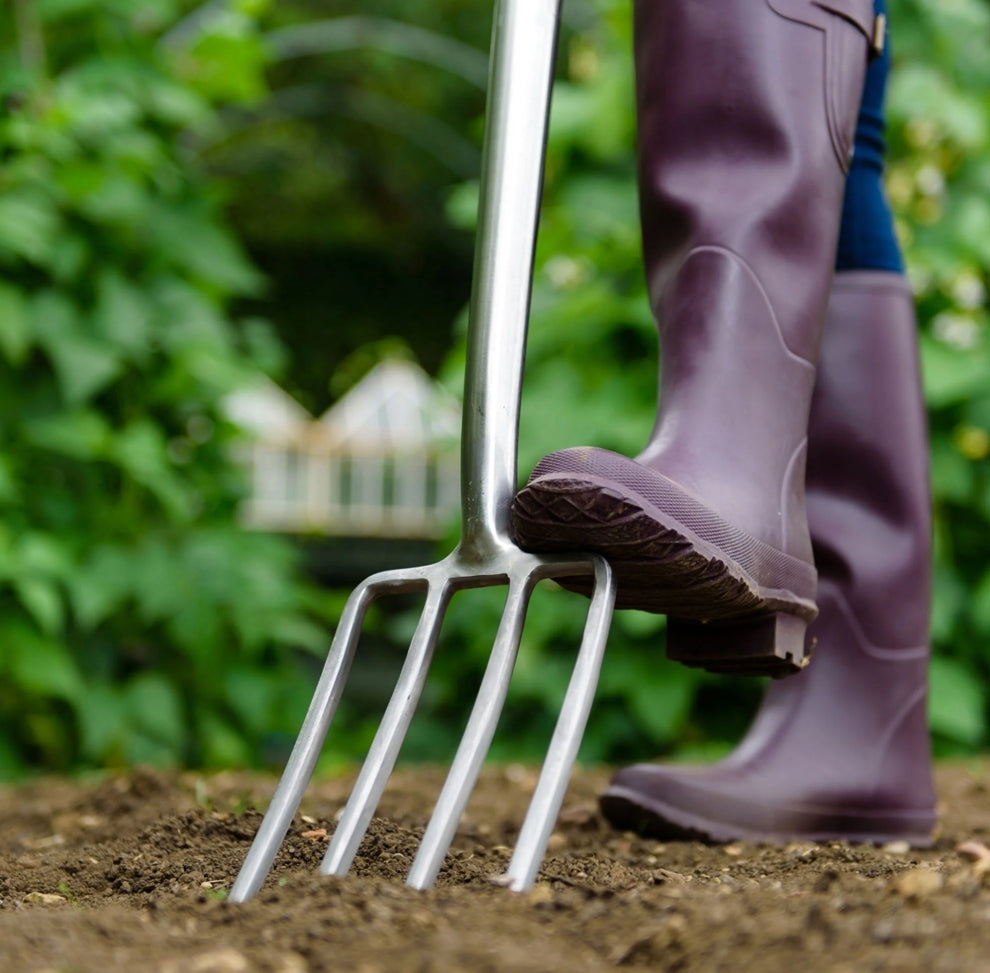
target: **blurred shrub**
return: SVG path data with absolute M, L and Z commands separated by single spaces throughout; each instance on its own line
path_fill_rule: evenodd
M 219 18 L 178 20 L 177 5 L 167 0 L 18 0 L 0 12 L 0 549 L 0 777 L 34 764 L 51 768 L 148 760 L 226 765 L 257 759 L 264 734 L 297 729 L 312 680 L 297 650 L 323 650 L 325 633 L 311 620 L 321 601 L 297 582 L 294 551 L 279 540 L 240 531 L 233 519 L 242 484 L 228 457 L 233 434 L 218 410 L 221 397 L 261 370 L 278 366 L 278 344 L 261 321 L 233 321 L 226 308 L 233 297 L 255 292 L 262 283 L 223 224 L 218 189 L 199 169 L 189 144 L 216 123 L 215 103 L 255 99 L 264 92 L 260 41 L 246 5 L 232 5 Z
M 931 430 L 936 544 L 931 717 L 937 750 L 944 752 L 984 748 L 988 745 L 987 688 L 990 684 L 990 326 L 988 307 L 990 244 L 990 61 L 986 56 L 986 39 L 990 34 L 990 6 L 977 0 L 942 3 L 932 0 L 900 0 L 892 6 L 896 68 L 890 92 L 891 160 L 888 183 L 917 296 L 922 329 L 922 359 Z

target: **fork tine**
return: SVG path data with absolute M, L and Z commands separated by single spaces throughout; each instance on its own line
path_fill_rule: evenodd
M 533 575 L 529 574 L 521 579 L 510 579 L 504 610 L 485 673 L 473 708 L 448 774 L 407 879 L 407 885 L 417 889 L 426 889 L 432 885 L 441 866 L 490 746 L 508 689 L 520 643 L 527 605 L 534 583 Z
M 240 903 L 252 897 L 261 887 L 300 803 L 304 791 L 311 777 L 344 688 L 363 620 L 369 606 L 380 593 L 374 578 L 369 578 L 353 591 L 345 606 L 318 683 L 298 737 L 267 811 L 231 890 L 229 900 Z
M 542 770 L 507 870 L 502 880 L 513 891 L 525 891 L 533 886 L 562 802 L 589 715 L 604 655 L 616 594 L 615 580 L 610 567 L 604 559 L 596 556 L 594 587 L 581 645 Z
M 349 869 L 380 800 L 396 760 L 424 686 L 446 607 L 452 592 L 451 585 L 444 580 L 428 587 L 426 602 L 392 695 L 320 868 L 322 874 L 345 875 Z

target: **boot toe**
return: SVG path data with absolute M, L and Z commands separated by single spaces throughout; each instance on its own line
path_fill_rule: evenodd
M 618 830 L 634 832 L 642 836 L 664 840 L 695 840 L 718 843 L 746 837 L 745 833 L 731 822 L 710 817 L 706 813 L 714 796 L 704 783 L 706 768 L 668 768 L 661 765 L 643 764 L 623 769 L 614 776 L 608 788 L 599 798 L 599 807 L 604 818 Z

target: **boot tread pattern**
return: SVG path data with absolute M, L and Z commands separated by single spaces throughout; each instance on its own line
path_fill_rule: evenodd
M 775 594 L 760 586 L 729 558 L 719 557 L 711 547 L 677 524 L 659 522 L 655 513 L 632 501 L 628 495 L 581 479 L 558 476 L 539 480 L 520 492 L 513 503 L 513 520 L 517 541 L 523 549 L 548 553 L 588 550 L 606 555 L 612 565 L 618 588 L 616 606 L 666 614 L 678 620 L 678 638 L 669 640 L 668 655 L 684 664 L 716 672 L 782 677 L 800 670 L 808 662 L 804 642 L 804 620 L 791 614 L 773 617 L 773 612 L 794 612 L 795 598 L 783 592 Z M 590 589 L 585 581 L 577 577 L 560 581 L 566 589 L 587 595 Z M 782 630 L 790 638 L 780 639 Z

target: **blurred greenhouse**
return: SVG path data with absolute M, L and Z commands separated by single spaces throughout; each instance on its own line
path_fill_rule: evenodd
M 403 539 L 442 555 L 456 541 L 456 440 L 491 7 L 480 0 L 282 0 L 12 0 L 0 13 L 0 777 L 143 762 L 199 766 L 255 765 L 280 759 L 299 725 L 345 594 L 308 567 L 313 537 L 366 537 L 376 560 L 409 557 Z M 970 753 L 987 749 L 990 675 L 990 83 L 989 0 L 890 0 L 895 68 L 890 88 L 890 192 L 918 301 L 933 458 L 937 550 L 931 721 L 939 753 Z M 633 148 L 630 0 L 566 0 L 548 154 L 520 444 L 521 473 L 547 451 L 581 442 L 636 452 L 652 428 L 658 354 L 640 264 Z M 605 761 L 723 751 L 745 727 L 761 687 L 678 668 L 663 657 L 663 618 L 624 611 L 617 618 L 582 758 Z M 541 755 L 585 614 L 572 594 L 539 591 L 495 755 L 523 759 Z M 444 761 L 462 723 L 502 607 L 496 597 L 457 598 L 406 756 Z M 327 763 L 361 754 L 416 612 L 408 606 L 371 617 L 366 656 Z M 365 566 L 350 542 L 330 547 L 341 577 Z
M 224 412 L 250 439 L 235 454 L 244 465 L 250 486 L 240 508 L 240 521 L 252 529 L 302 534 L 315 533 L 332 536 L 437 539 L 455 522 L 459 509 L 459 459 L 456 446 L 460 425 L 459 405 L 417 366 L 409 361 L 387 360 L 379 363 L 319 419 L 314 419 L 268 379 L 232 393 L 224 402 Z

